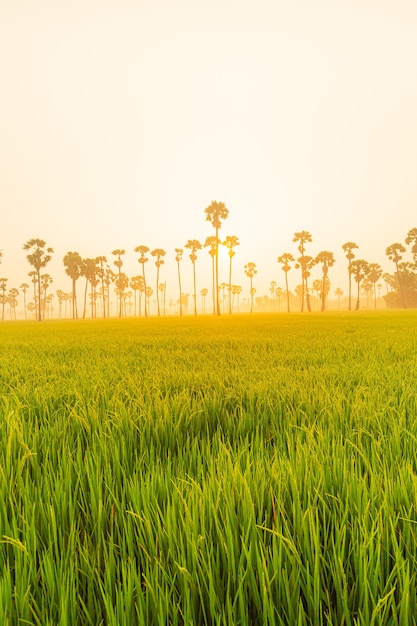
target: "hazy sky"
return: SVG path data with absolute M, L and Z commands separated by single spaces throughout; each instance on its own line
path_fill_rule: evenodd
M 338 264 L 330 272 L 331 286 L 347 290 L 346 263 L 340 246 L 352 239 L 360 246 L 358 256 L 392 269 L 384 254 L 387 245 L 404 239 L 409 229 L 417 226 L 417 3 L 413 0 L 222 0 L 1 0 L 0 5 L 0 246 L 4 255 L 0 275 L 9 277 L 9 286 L 19 286 L 30 269 L 21 246 L 28 238 L 41 237 L 56 251 L 48 270 L 55 277 L 53 288 L 71 289 L 63 273 L 61 259 L 68 250 L 78 250 L 82 256 L 106 255 L 112 262 L 112 249 L 126 248 L 124 269 L 130 276 L 141 271 L 133 248 L 141 244 L 168 250 L 162 279 L 174 280 L 174 247 L 183 247 L 188 238 L 204 239 L 213 232 L 203 213 L 213 199 L 224 202 L 230 213 L 221 235 L 237 235 L 242 240 L 235 257 L 235 281 L 247 287 L 242 267 L 250 260 L 258 264 L 257 295 L 265 294 L 272 279 L 284 285 L 283 274 L 275 259 L 286 250 L 296 254 L 293 232 L 308 229 L 314 238 L 308 249 L 313 256 L 321 250 L 334 250 Z M 208 253 L 201 251 L 199 288 L 210 287 Z M 186 256 L 183 262 L 185 289 L 191 292 L 191 264 Z M 292 270 L 290 288 L 301 282 Z M 220 280 L 227 280 L 226 266 Z

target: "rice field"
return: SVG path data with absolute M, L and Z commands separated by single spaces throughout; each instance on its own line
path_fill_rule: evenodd
M 219 625 L 229 626 L 298 625 L 417 625 L 417 316 L 415 312 L 293 314 L 157 319 L 4 323 L 0 327 L 0 624 L 48 626 Z

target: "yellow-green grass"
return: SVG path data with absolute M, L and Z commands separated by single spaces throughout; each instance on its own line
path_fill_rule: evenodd
M 202 624 L 241 625 L 394 625 L 417 624 L 417 313 L 378 313 L 271 315 L 33 323 L 4 323 L 0 329 L 0 624 L 69 625 Z

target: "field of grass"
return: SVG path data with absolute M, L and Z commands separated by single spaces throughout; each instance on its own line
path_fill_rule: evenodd
M 416 312 L 269 315 L 167 319 L 7 323 L 0 325 L 0 624 L 129 626 L 140 625 L 398 625 L 417 624 L 417 316 Z

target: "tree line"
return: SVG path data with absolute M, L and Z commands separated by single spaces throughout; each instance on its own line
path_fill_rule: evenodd
M 157 316 L 166 314 L 166 283 L 160 281 L 160 271 L 165 262 L 166 251 L 161 248 L 150 249 L 147 245 L 140 245 L 134 248 L 142 271 L 137 276 L 129 277 L 122 271 L 125 249 L 112 250 L 114 271 L 110 266 L 106 256 L 83 258 L 77 251 L 68 251 L 63 258 L 63 264 L 72 286 L 70 295 L 57 289 L 60 317 L 63 302 L 70 300 L 72 319 L 85 318 L 87 314 L 87 297 L 89 294 L 91 318 L 97 317 L 97 301 L 101 299 L 101 315 L 105 318 L 110 316 L 110 286 L 114 284 L 114 291 L 117 297 L 119 318 L 126 315 L 126 299 L 134 294 L 134 315 L 149 315 L 151 296 L 156 294 Z M 381 277 L 389 288 L 384 298 L 387 306 L 391 308 L 417 307 L 417 228 L 411 228 L 405 239 L 405 244 L 411 246 L 412 262 L 404 261 L 405 246 L 401 243 L 394 243 L 387 247 L 385 252 L 388 259 L 394 263 L 395 270 L 392 274 L 384 273 L 379 264 L 356 258 L 358 245 L 350 240 L 341 246 L 347 260 L 348 286 L 348 310 L 359 310 L 361 289 L 368 294 L 372 291 L 376 309 L 377 291 Z M 222 241 L 218 232 L 230 213 L 223 202 L 213 201 L 205 210 L 205 217 L 214 229 L 214 234 L 207 237 L 203 244 L 196 239 L 189 239 L 182 248 L 175 248 L 178 284 L 178 312 L 181 317 L 188 304 L 188 295 L 182 292 L 181 267 L 185 248 L 189 253 L 193 274 L 193 313 L 197 316 L 197 280 L 196 271 L 197 253 L 206 247 L 211 257 L 212 279 L 212 311 L 214 315 L 221 315 L 221 290 L 223 312 L 233 313 L 235 296 L 238 304 L 242 286 L 233 284 L 233 260 L 235 249 L 240 243 L 238 236 L 226 236 Z M 311 233 L 304 230 L 294 234 L 293 242 L 297 244 L 298 255 L 290 252 L 284 252 L 276 258 L 284 273 L 285 289 L 279 288 L 273 280 L 270 291 L 272 300 L 285 296 L 287 312 L 291 312 L 288 273 L 293 269 L 298 270 L 302 282 L 294 289 L 301 302 L 301 311 L 311 311 L 311 292 L 316 292 L 321 304 L 321 311 L 325 311 L 330 288 L 329 269 L 335 264 L 334 253 L 329 251 L 321 251 L 314 257 L 308 254 L 308 244 L 313 242 Z M 30 287 L 26 282 L 19 285 L 23 295 L 25 316 L 29 310 L 40 321 L 44 318 L 52 301 L 53 295 L 49 290 L 54 279 L 44 270 L 52 258 L 54 251 L 43 239 L 35 238 L 27 241 L 23 246 L 27 260 L 33 269 L 28 274 L 33 285 L 33 299 L 28 304 L 26 294 Z M 7 289 L 8 278 L 0 278 L 0 293 L 3 321 L 7 303 L 16 320 L 16 309 L 19 290 L 15 287 Z M 244 267 L 245 274 L 249 280 L 249 310 L 253 313 L 255 292 L 254 279 L 257 273 L 256 263 L 248 262 Z M 229 257 L 228 282 L 219 284 L 219 245 L 225 246 Z M 156 271 L 155 292 L 148 282 L 145 267 L 151 256 L 155 259 Z M 83 308 L 81 315 L 77 300 L 77 281 L 85 277 Z M 310 285 L 311 271 L 316 266 L 320 267 L 321 277 Z M 204 313 L 208 291 L 205 287 L 200 292 Z M 338 287 L 334 294 L 340 299 L 345 293 Z M 353 281 L 356 282 L 356 300 L 353 306 Z M 0 264 L 3 255 L 0 250 Z

